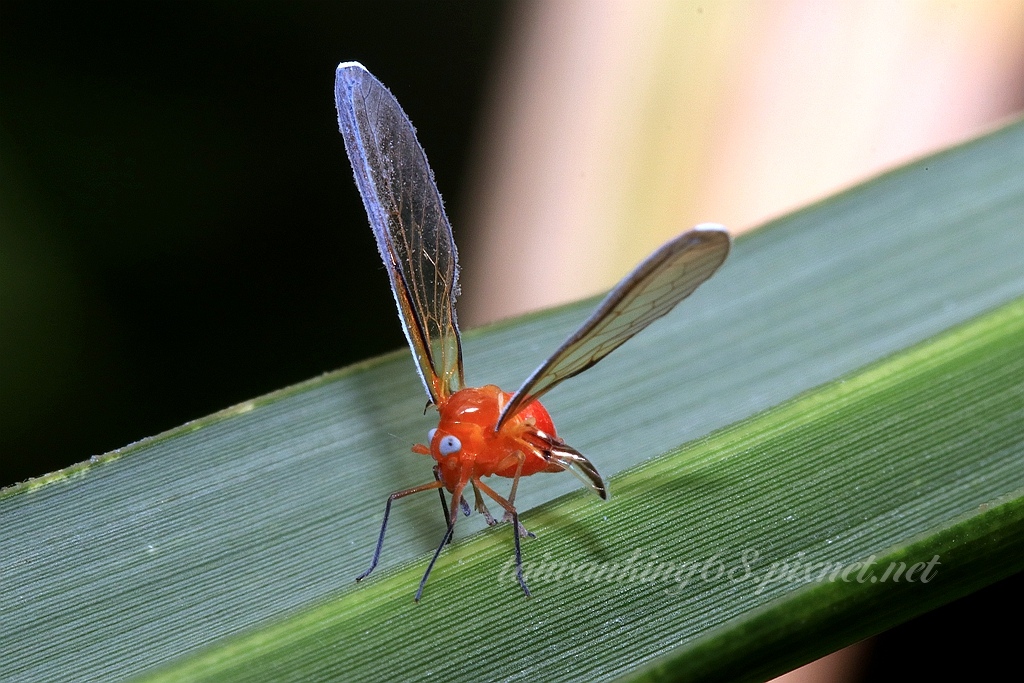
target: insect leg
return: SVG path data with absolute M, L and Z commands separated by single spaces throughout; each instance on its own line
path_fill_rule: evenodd
M 416 603 L 420 601 L 425 585 L 434 566 L 442 550 L 452 539 L 454 525 L 457 519 L 457 512 L 461 498 L 462 486 L 456 488 L 452 495 L 452 506 L 447 529 L 445 534 L 430 561 L 422 578 L 414 599 Z
M 518 451 L 506 457 L 502 462 L 503 465 L 510 458 L 515 458 L 518 462 L 515 474 L 513 476 L 513 481 L 509 497 L 507 502 L 509 507 L 502 505 L 507 508 L 502 520 L 504 522 L 511 521 L 517 489 L 526 457 L 522 451 Z M 534 538 L 537 536 L 521 525 L 518 525 L 519 533 L 522 537 L 527 537 Z M 492 491 L 489 495 L 496 496 Z
M 481 495 L 479 490 L 473 482 L 473 488 L 475 499 L 475 507 L 478 512 L 482 514 L 488 526 L 493 526 L 498 523 L 487 508 Z
M 434 477 L 436 482 L 442 483 L 442 485 L 438 488 L 440 500 L 442 506 L 443 514 L 446 523 L 450 526 L 449 517 L 449 511 L 445 497 L 443 483 L 440 476 L 439 466 L 435 465 L 433 468 Z
M 386 503 L 383 521 L 375 550 L 372 559 L 370 567 L 364 572 L 356 578 L 357 583 L 368 576 L 373 570 L 377 566 L 382 548 L 392 503 L 395 500 L 415 493 L 442 487 L 440 480 L 390 494 Z
M 514 454 L 518 461 L 517 468 L 513 480 L 508 501 L 510 505 L 514 507 L 514 503 L 521 474 L 525 461 L 525 454 L 521 451 L 516 451 Z
M 514 508 L 512 514 L 512 518 L 514 533 L 516 567 L 517 579 L 526 597 L 531 597 L 531 594 L 524 580 L 522 566 L 522 559 L 520 543 L 521 530 L 526 531 L 519 522 L 518 513 Z
M 440 500 L 442 507 L 444 519 L 447 521 L 449 516 L 449 512 L 446 499 L 444 493 L 443 483 L 440 476 L 439 467 L 435 465 L 433 468 L 433 474 L 436 482 L 442 485 L 438 487 Z
M 474 479 L 474 484 L 503 507 L 511 516 L 511 520 L 513 525 L 514 535 L 516 570 L 517 579 L 522 590 L 527 597 L 532 597 L 527 585 L 523 576 L 520 536 L 528 534 L 532 535 L 520 524 L 517 510 L 509 501 L 504 499 L 488 486 L 478 479 Z

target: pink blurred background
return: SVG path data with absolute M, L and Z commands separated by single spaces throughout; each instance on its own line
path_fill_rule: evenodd
M 714 220 L 739 233 L 915 157 L 973 136 L 1018 113 L 1024 104 L 1024 2 L 868 1 L 773 0 L 768 2 L 567 0 L 523 5 L 509 34 L 492 84 L 486 127 L 478 143 L 465 255 L 462 319 L 473 325 L 606 290 L 658 244 L 695 223 Z

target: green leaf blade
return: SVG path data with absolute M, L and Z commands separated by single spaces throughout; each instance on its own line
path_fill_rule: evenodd
M 361 661 L 371 672 L 391 663 L 386 644 L 399 637 L 398 624 L 417 627 L 401 634 L 422 671 L 459 672 L 466 678 L 536 674 L 579 663 L 582 644 L 603 647 L 583 670 L 605 677 L 630 671 L 713 627 L 719 606 L 690 622 L 657 621 L 662 639 L 632 641 L 629 636 L 653 606 L 637 595 L 618 613 L 608 613 L 617 595 L 559 597 L 560 582 L 537 583 L 538 600 L 521 600 L 514 585 L 504 585 L 478 621 L 467 622 L 474 595 L 492 595 L 495 567 L 508 560 L 510 540 L 498 530 L 452 547 L 419 608 L 410 603 L 423 561 L 443 532 L 435 498 L 410 499 L 397 504 L 379 576 L 359 587 L 351 581 L 368 563 L 387 492 L 429 480 L 429 462 L 407 451 L 433 424 L 422 412 L 422 392 L 406 350 L 264 397 L 54 475 L 0 493 L 0 567 L 6 588 L 0 595 L 5 640 L 0 667 L 11 680 L 92 680 L 130 677 L 175 659 L 184 667 L 210 660 L 195 653 L 237 633 L 257 639 L 281 619 L 314 619 L 343 600 L 354 610 L 337 617 L 352 627 L 349 639 L 325 640 L 330 624 L 305 636 L 338 660 L 313 662 L 328 674 Z M 674 313 L 583 375 L 553 391 L 547 404 L 563 436 L 612 476 L 1023 296 L 1024 126 L 1016 124 L 872 181 L 742 238 L 722 271 Z M 807 513 L 786 522 L 781 505 L 809 505 L 838 464 L 825 460 L 777 474 L 805 485 L 761 508 L 756 483 L 743 469 L 720 471 L 698 451 L 689 452 L 687 469 L 647 491 L 645 520 L 656 529 L 684 528 L 687 551 L 719 548 L 743 525 L 770 516 L 778 525 L 806 522 Z M 514 386 L 588 314 L 591 301 L 467 334 L 466 363 L 469 382 Z M 528 516 L 543 536 L 526 546 L 527 562 L 555 552 L 605 561 L 612 524 L 577 495 Z M 852 542 L 896 514 L 860 508 L 854 495 L 848 510 L 862 515 L 856 528 L 841 524 L 846 500 L 823 501 L 815 532 L 832 547 Z M 524 480 L 519 501 L 525 511 L 579 487 L 572 477 L 551 475 Z M 1006 479 L 999 457 L 1021 458 L 995 450 L 946 485 L 955 491 Z M 254 652 L 229 639 L 220 655 L 241 671 Z M 386 619 L 376 642 L 358 640 L 367 612 Z M 629 475 L 612 480 L 612 506 L 633 494 Z M 909 508 L 903 513 L 928 526 L 948 513 Z M 491 565 L 487 574 L 462 576 L 454 559 Z M 803 547 L 774 539 L 765 549 L 778 559 Z M 304 648 L 263 664 L 287 672 Z M 371 607 L 394 592 L 395 612 L 381 616 Z M 585 599 L 590 612 L 542 606 Z M 971 444 L 953 441 L 953 454 L 973 454 Z M 705 505 L 679 510 L 674 496 Z M 964 403 L 948 411 L 990 412 Z M 501 640 L 511 634 L 528 638 L 511 647 Z M 857 423 L 868 434 L 881 418 Z M 464 529 L 479 529 L 478 519 L 460 521 Z
M 405 680 L 441 671 L 453 679 L 590 680 L 621 675 L 666 647 L 681 648 L 666 662 L 655 662 L 646 674 L 653 680 L 688 680 L 689 672 L 707 681 L 765 677 L 876 631 L 1024 567 L 1024 430 L 1024 298 L 936 340 L 611 479 L 618 493 L 608 504 L 580 494 L 546 505 L 524 517 L 540 537 L 527 545 L 526 573 L 536 596 L 528 600 L 519 595 L 510 564 L 511 538 L 495 532 L 479 535 L 441 558 L 422 605 L 410 600 L 423 566 L 417 563 L 277 627 L 228 644 L 152 680 L 249 680 L 273 666 L 277 680 Z M 884 580 L 889 563 L 926 564 L 936 559 L 928 582 Z M 835 630 L 828 638 L 808 638 L 809 622 Z M 964 404 L 987 413 L 983 422 L 962 408 Z M 627 638 L 631 660 L 619 645 Z

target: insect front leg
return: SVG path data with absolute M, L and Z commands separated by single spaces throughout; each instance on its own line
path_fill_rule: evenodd
M 444 520 L 447 522 L 449 515 L 447 503 L 444 493 L 444 489 L 443 482 L 440 475 L 439 466 L 435 465 L 433 468 L 433 474 L 436 482 L 441 484 L 438 488 L 440 500 L 442 507 Z
M 451 542 L 455 523 L 457 520 L 457 512 L 461 499 L 462 491 L 464 487 L 464 483 L 455 488 L 452 494 L 452 505 L 447 530 L 430 561 L 422 578 L 414 599 L 416 602 L 420 602 L 425 585 L 434 566 L 443 548 Z
M 436 464 L 433 468 L 434 480 L 441 483 L 441 487 L 438 489 L 444 517 L 446 524 L 450 525 L 449 518 L 449 511 L 444 493 L 444 484 L 440 474 L 440 467 Z M 471 513 L 468 503 L 465 498 L 462 498 L 461 503 L 462 510 L 465 516 L 469 516 Z
M 438 488 L 440 500 L 442 507 L 444 519 L 447 525 L 450 527 L 449 516 L 449 511 L 444 492 L 443 480 L 441 479 L 439 466 L 435 465 L 433 468 L 433 474 L 436 482 L 442 484 Z
M 364 572 L 356 578 L 357 582 L 367 577 L 373 570 L 377 566 L 382 548 L 390 513 L 391 507 L 393 501 L 406 496 L 423 491 L 439 488 L 443 485 L 440 480 L 393 493 L 389 495 L 387 500 L 382 524 L 377 543 L 372 559 L 370 567 Z M 451 533 L 451 529 L 449 524 L 449 538 Z

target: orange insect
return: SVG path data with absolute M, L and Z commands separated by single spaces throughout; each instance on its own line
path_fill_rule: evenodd
M 517 579 L 525 595 L 531 595 L 522 574 L 520 537 L 534 536 L 520 524 L 515 499 L 520 478 L 540 472 L 572 471 L 604 500 L 608 490 L 593 463 L 558 437 L 548 412 L 537 399 L 564 380 L 584 371 L 670 310 L 711 276 L 725 260 L 732 242 L 727 231 L 718 224 L 701 224 L 661 246 L 613 289 L 591 317 L 573 334 L 512 395 L 491 384 L 480 388 L 465 387 L 461 345 L 454 304 L 459 291 L 457 253 L 447 217 L 424 152 L 408 118 L 391 93 L 358 62 L 340 63 L 336 75 L 336 101 L 340 128 L 355 178 L 388 274 L 406 336 L 429 399 L 439 413 L 439 425 L 428 434 L 429 445 L 416 444 L 411 450 L 434 458 L 434 481 L 390 494 L 370 567 L 355 580 L 367 577 L 378 564 L 393 500 L 437 488 L 448 527 L 424 574 L 415 597 L 418 602 L 440 551 L 450 542 L 460 506 L 468 516 L 467 487 L 471 487 L 476 507 L 490 526 L 498 523 L 487 509 L 483 496 L 489 497 L 501 507 L 513 528 Z M 482 480 L 495 475 L 513 480 L 508 498 L 502 497 Z M 443 489 L 451 493 L 450 511 Z

